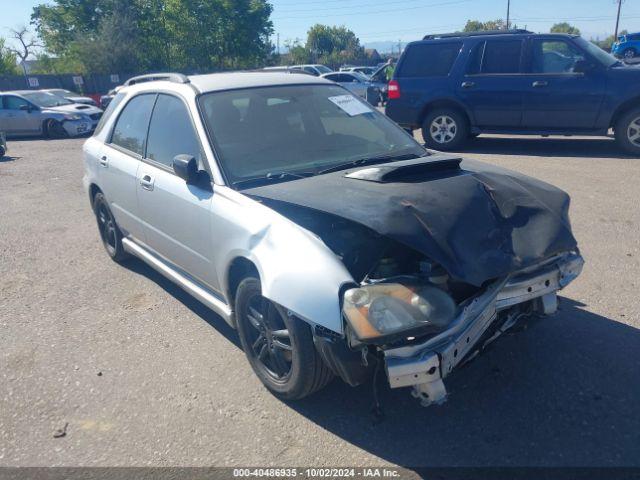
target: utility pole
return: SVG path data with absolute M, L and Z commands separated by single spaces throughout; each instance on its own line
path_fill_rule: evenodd
M 506 30 L 509 30 L 510 26 L 510 0 L 507 0 L 507 6 L 506 25 Z
M 615 29 L 614 38 L 614 42 L 617 41 L 618 36 L 619 24 L 621 9 L 622 1 L 624 0 L 616 0 L 616 1 L 618 5 L 617 12 L 617 16 Z

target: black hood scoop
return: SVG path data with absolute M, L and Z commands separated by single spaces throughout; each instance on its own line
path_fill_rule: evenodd
M 454 278 L 476 286 L 535 264 L 554 255 L 576 249 L 568 217 L 569 197 L 566 193 L 544 182 L 488 164 L 444 155 L 435 155 L 424 159 L 393 162 L 372 167 L 361 167 L 346 174 L 341 171 L 243 190 L 245 195 L 273 204 L 275 209 L 287 217 L 286 210 L 274 205 L 294 205 L 336 216 L 355 222 L 423 254 L 444 267 Z
M 432 155 L 432 156 L 409 160 L 395 162 L 388 164 L 366 167 L 344 175 L 348 178 L 362 180 L 380 183 L 423 181 L 425 176 L 431 176 L 446 173 L 452 173 L 460 170 L 461 158 L 443 155 Z

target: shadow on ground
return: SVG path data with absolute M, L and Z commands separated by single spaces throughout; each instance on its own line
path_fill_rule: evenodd
M 287 403 L 290 408 L 342 439 L 388 462 L 408 467 L 473 466 L 640 466 L 640 331 L 614 320 L 585 311 L 582 304 L 562 297 L 559 312 L 553 317 L 531 320 L 522 331 L 503 336 L 482 355 L 450 377 L 446 382 L 450 395 L 445 405 L 424 408 L 410 396 L 409 389 L 389 390 L 384 375 L 380 375 L 380 397 L 385 415 L 381 423 L 375 422 L 372 413 L 372 383 L 354 389 L 337 380 L 315 395 L 302 401 Z M 179 288 L 140 261 L 132 260 L 127 268 L 154 281 L 239 348 L 238 336 L 223 320 Z
M 13 161 L 18 160 L 22 157 L 18 157 L 5 155 L 5 156 L 0 157 L 0 163 L 4 163 Z
M 381 389 L 385 418 L 381 424 L 374 425 L 370 411 L 372 403 L 371 385 L 352 389 L 336 381 L 313 398 L 290 406 L 301 414 L 345 440 L 389 462 L 405 466 L 623 466 L 640 465 L 640 359 L 640 331 L 610 319 L 584 311 L 581 305 L 563 298 L 561 311 L 553 317 L 532 321 L 526 330 L 505 336 L 496 342 L 491 349 L 446 381 L 451 396 L 444 405 L 424 408 L 410 396 L 408 389 Z
M 515 137 L 481 136 L 469 141 L 463 148 L 463 152 L 487 154 L 557 157 L 580 157 L 585 160 L 606 158 L 623 159 L 632 159 L 636 158 L 624 152 L 612 138 L 559 138 L 555 137 L 545 138 L 533 137 L 529 138 Z
M 239 339 L 235 330 L 229 326 L 225 320 L 203 304 L 169 280 L 140 260 L 133 258 L 122 265 L 129 270 L 152 280 L 203 320 L 212 326 L 215 330 L 238 348 L 242 348 Z

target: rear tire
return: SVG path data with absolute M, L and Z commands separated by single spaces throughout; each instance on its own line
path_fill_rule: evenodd
M 301 399 L 321 389 L 329 383 L 333 375 L 321 358 L 314 345 L 312 332 L 308 324 L 294 316 L 289 316 L 285 310 L 262 296 L 260 280 L 249 276 L 240 283 L 237 290 L 235 306 L 237 328 L 243 349 L 254 372 L 266 387 L 279 398 L 290 400 Z
M 422 131 L 423 138 L 427 147 L 435 150 L 446 151 L 455 150 L 461 147 L 468 138 L 469 127 L 466 117 L 455 110 L 449 109 L 437 109 L 428 112 L 423 122 Z
M 130 258 L 129 254 L 125 251 L 122 242 L 123 235 L 117 225 L 114 217 L 103 194 L 99 192 L 94 196 L 93 207 L 97 222 L 100 235 L 104 247 L 111 259 L 120 264 Z
M 629 153 L 640 157 L 640 108 L 635 108 L 619 118 L 614 127 L 615 137 L 616 141 L 620 147 Z

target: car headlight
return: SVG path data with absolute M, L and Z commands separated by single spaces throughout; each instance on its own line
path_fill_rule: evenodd
M 65 121 L 66 120 L 71 120 L 73 121 L 78 120 L 82 120 L 83 117 L 81 115 L 73 114 L 68 114 L 64 116 Z
M 359 341 L 376 343 L 401 334 L 407 336 L 413 333 L 428 333 L 442 331 L 454 320 L 457 310 L 455 302 L 446 292 L 432 285 L 406 285 L 394 283 L 383 283 L 355 288 L 346 291 L 344 295 L 343 312 Z

